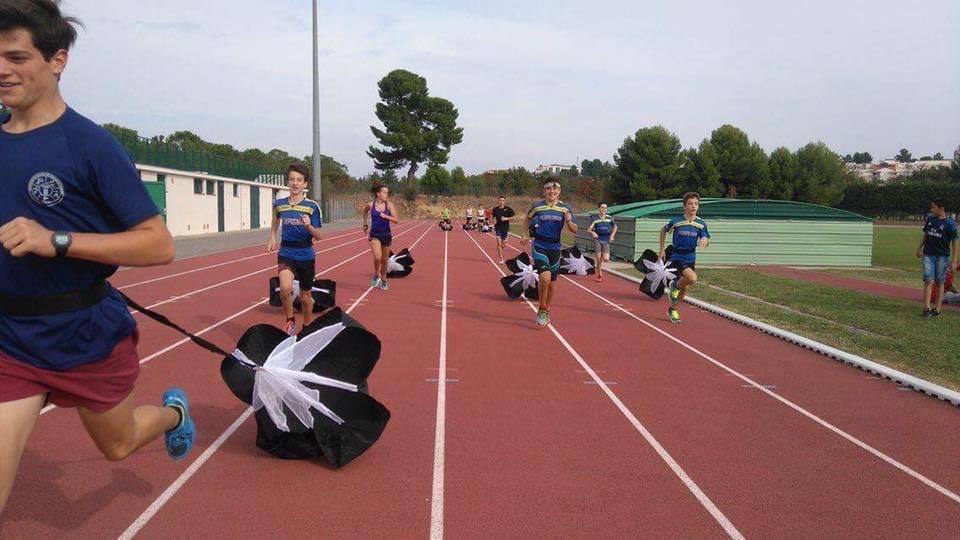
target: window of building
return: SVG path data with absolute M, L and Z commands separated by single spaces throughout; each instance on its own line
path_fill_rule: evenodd
M 233 196 L 235 197 L 239 197 L 239 184 L 235 183 L 233 185 Z
M 202 194 L 203 192 L 203 181 L 200 179 L 196 179 L 196 178 L 192 181 L 194 181 L 194 193 L 197 194 Z
M 207 180 L 206 183 L 206 191 L 207 195 L 214 195 L 216 192 L 215 188 L 215 184 L 213 180 Z
M 165 175 L 161 174 L 158 174 L 157 177 L 157 182 L 160 183 L 165 183 L 166 178 Z

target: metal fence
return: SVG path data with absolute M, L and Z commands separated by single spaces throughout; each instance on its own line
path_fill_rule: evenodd
M 328 199 L 324 201 L 324 217 L 327 222 L 356 218 L 358 215 L 356 201 L 349 199 Z
M 133 160 L 137 163 L 226 177 L 254 181 L 281 186 L 286 184 L 285 176 L 275 170 L 267 170 L 262 167 L 239 159 L 226 157 L 199 151 L 184 150 L 175 144 L 139 137 L 125 136 L 121 134 L 116 138 L 126 149 Z

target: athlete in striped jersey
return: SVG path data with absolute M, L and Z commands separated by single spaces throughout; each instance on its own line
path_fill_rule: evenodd
M 315 275 L 315 253 L 312 246 L 313 241 L 321 238 L 322 217 L 319 205 L 306 197 L 311 173 L 306 166 L 299 164 L 291 164 L 287 171 L 288 187 L 290 193 L 288 197 L 275 200 L 273 206 L 272 229 L 267 249 L 272 252 L 279 243 L 278 264 L 278 274 L 280 282 L 280 293 L 285 320 L 283 328 L 288 335 L 294 335 L 296 331 L 292 294 L 294 278 L 299 282 L 302 313 L 304 327 L 312 322 L 314 304 L 311 291 Z M 278 228 L 281 232 L 278 241 Z
M 700 199 L 699 194 L 691 191 L 683 195 L 683 203 L 684 215 L 670 220 L 662 229 L 660 235 L 660 259 L 665 260 L 665 236 L 671 232 L 673 249 L 670 260 L 681 272 L 680 278 L 671 282 L 669 288 L 670 307 L 667 312 L 672 323 L 681 323 L 680 317 L 676 307 L 686 295 L 687 290 L 697 282 L 697 276 L 695 271 L 696 253 L 697 247 L 706 248 L 710 242 L 710 235 L 705 221 L 697 216 Z

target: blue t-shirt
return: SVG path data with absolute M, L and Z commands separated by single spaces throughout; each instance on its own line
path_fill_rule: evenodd
M 278 256 L 284 258 L 301 261 L 308 261 L 315 259 L 315 253 L 312 246 L 312 236 L 302 222 L 302 216 L 309 216 L 312 226 L 318 228 L 322 226 L 321 212 L 317 203 L 310 199 L 306 198 L 294 205 L 289 204 L 289 197 L 277 199 L 273 202 L 273 208 L 281 226 L 281 240 L 291 242 L 310 242 L 304 247 L 288 247 L 281 245 Z
M 953 220 L 949 218 L 939 219 L 931 215 L 928 215 L 923 227 L 924 237 L 923 254 L 934 256 L 950 256 L 950 244 L 953 240 L 958 238 L 958 230 L 957 223 Z
M 122 232 L 158 214 L 127 151 L 105 130 L 69 108 L 55 122 L 22 134 L 11 134 L 0 130 L 0 224 L 21 216 L 34 220 L 51 230 L 97 233 Z M 102 360 L 108 356 L 116 344 L 134 331 L 135 323 L 124 301 L 114 289 L 99 304 L 77 311 L 37 317 L 16 317 L 0 314 L 0 350 L 14 358 L 44 369 L 61 370 Z M 6 249 L 0 249 L 0 294 L 42 296 L 86 288 L 114 273 L 117 267 L 73 258 L 12 257 Z
M 687 220 L 684 215 L 670 220 L 663 228 L 668 234 L 672 232 L 672 240 L 673 250 L 670 259 L 688 263 L 694 263 L 696 259 L 695 251 L 701 238 L 710 238 L 707 225 L 703 219 L 696 217 L 692 220 Z
M 560 242 L 562 232 L 565 225 L 565 210 L 572 215 L 574 211 L 570 205 L 562 201 L 558 201 L 556 205 L 548 205 L 545 199 L 533 204 L 527 213 L 530 224 L 530 233 L 534 238 L 533 246 L 538 249 L 547 250 L 558 250 L 563 249 Z
M 371 203 L 370 213 L 371 217 L 371 226 L 369 232 L 370 237 L 382 237 L 391 236 L 391 222 L 383 217 L 384 215 L 393 217 L 390 211 L 389 204 L 385 203 L 382 211 L 376 209 L 377 202 L 375 201 Z
M 615 222 L 613 218 L 609 216 L 603 219 L 599 218 L 595 219 L 592 224 L 593 230 L 598 236 L 600 241 L 604 242 L 608 242 L 615 226 Z

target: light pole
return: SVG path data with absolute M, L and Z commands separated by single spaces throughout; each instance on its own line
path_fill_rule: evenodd
M 313 38 L 313 147 L 313 198 L 323 208 L 321 185 L 321 172 L 320 133 L 319 100 L 318 35 L 318 0 L 313 0 L 312 18 Z M 325 221 L 328 216 L 322 216 Z

